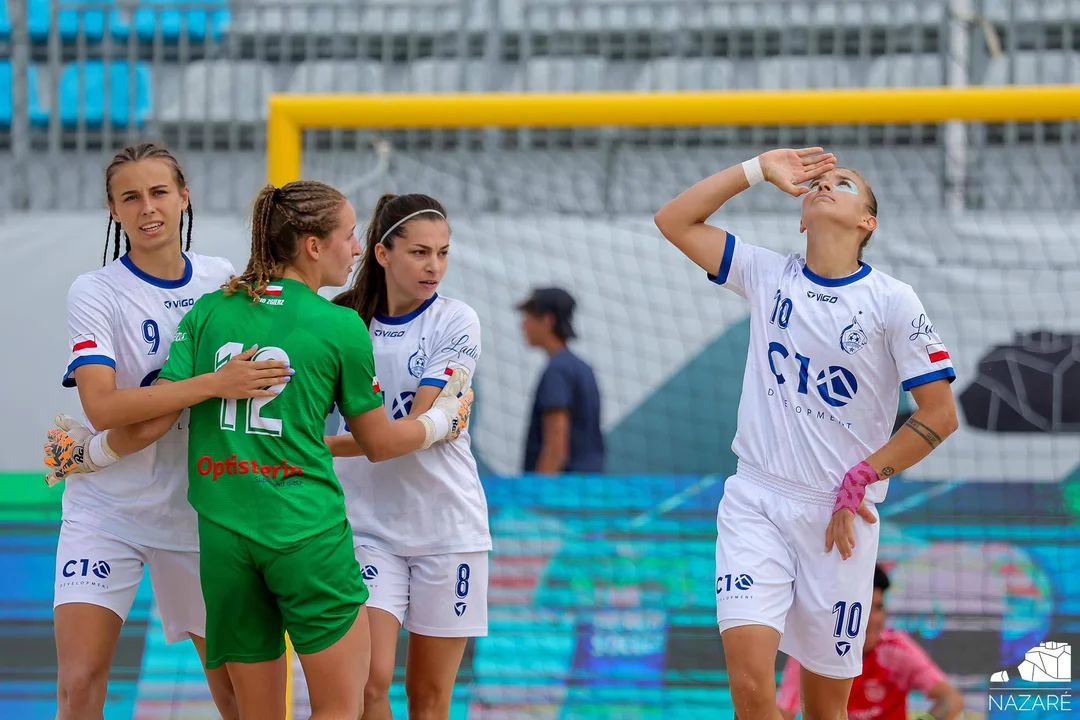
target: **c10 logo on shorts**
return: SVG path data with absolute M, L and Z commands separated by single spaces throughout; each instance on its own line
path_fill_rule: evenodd
M 825 403 L 834 408 L 843 407 L 853 400 L 858 390 L 858 382 L 853 373 L 843 366 L 831 365 L 816 374 L 816 389 L 818 394 Z M 767 350 L 768 365 L 775 378 L 778 385 L 784 385 L 788 379 L 777 367 L 777 357 L 785 359 L 790 358 L 790 352 L 781 342 L 771 341 Z M 793 355 L 798 363 L 798 394 L 808 395 L 811 359 L 797 352 Z
M 62 567 L 61 574 L 66 580 L 59 583 L 60 587 L 83 585 L 90 585 L 105 588 L 109 587 L 99 580 L 106 580 L 111 574 L 111 568 L 108 562 L 103 560 L 92 561 L 86 558 L 68 560 Z
M 735 590 L 735 594 L 726 596 L 730 598 L 737 597 L 748 598 L 752 596 L 746 594 L 752 587 L 754 583 L 753 579 L 749 574 L 742 573 L 737 575 L 727 574 L 718 576 L 716 582 L 716 593 L 718 596 L 725 593 L 731 593 Z
M 70 560 L 65 563 L 62 573 L 64 577 L 72 577 L 79 575 L 86 578 L 88 571 L 100 579 L 107 579 L 111 573 L 111 569 L 109 565 L 106 561 L 95 561 L 91 564 L 89 559 L 84 558 L 77 560 Z

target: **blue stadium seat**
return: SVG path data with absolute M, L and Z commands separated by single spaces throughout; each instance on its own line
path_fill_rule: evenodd
M 230 16 L 226 0 L 198 0 L 198 4 L 206 7 L 197 7 L 185 6 L 182 10 L 176 7 L 177 0 L 141 0 L 141 5 L 133 14 L 132 25 L 140 40 L 153 41 L 158 31 L 165 42 L 175 42 L 184 34 L 190 41 L 201 42 L 208 38 L 219 39 L 229 24 Z
M 152 89 L 149 64 L 137 61 L 133 67 L 126 61 L 111 61 L 107 80 L 105 63 L 95 60 L 82 63 L 71 63 L 65 67 L 59 83 L 58 104 L 61 122 L 66 127 L 76 127 L 82 119 L 86 127 L 93 128 L 102 127 L 107 111 L 113 127 L 142 126 L 152 110 Z M 107 81 L 110 89 L 109 108 L 105 107 L 104 93 Z M 134 88 L 134 117 L 130 116 L 131 89 Z
M 10 61 L 0 61 L 0 128 L 10 128 L 13 118 L 13 69 Z M 31 64 L 28 68 L 28 98 L 30 122 L 35 125 L 47 125 L 49 117 L 47 111 L 41 108 L 39 102 L 37 67 Z
M 85 8 L 71 8 L 77 3 L 65 2 L 65 9 L 57 11 L 57 25 L 62 39 L 68 41 L 77 40 L 81 31 L 89 42 L 99 42 L 104 39 L 107 25 L 112 39 L 125 40 L 128 33 L 128 27 L 121 14 L 117 9 L 106 8 L 102 6 L 115 4 L 115 0 L 94 0 L 93 4 Z M 52 17 L 50 4 L 52 0 L 29 0 L 28 15 L 29 34 L 34 41 L 44 41 L 48 39 Z
M 6 0 L 0 0 L 0 41 L 5 41 L 10 39 L 11 27 Z

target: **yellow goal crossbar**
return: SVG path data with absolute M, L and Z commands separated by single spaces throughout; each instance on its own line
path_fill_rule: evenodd
M 728 92 L 519 94 L 276 94 L 270 96 L 267 137 L 267 180 L 277 186 L 301 177 L 302 131 L 306 129 L 431 129 L 435 128 L 648 126 L 667 127 L 715 125 L 744 126 L 935 123 L 955 121 L 1056 121 L 1080 119 L 1080 85 L 1050 85 L 954 88 L 860 89 L 767 92 L 763 91 Z

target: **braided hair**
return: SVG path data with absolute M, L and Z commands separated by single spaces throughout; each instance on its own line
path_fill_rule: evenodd
M 146 142 L 126 147 L 114 156 L 105 173 L 106 198 L 111 204 L 111 181 L 116 171 L 124 165 L 148 159 L 161 159 L 169 164 L 178 188 L 183 191 L 187 186 L 183 171 L 175 157 L 163 146 L 150 142 Z M 103 255 L 103 266 L 107 263 L 110 241 L 113 245 L 113 260 L 119 259 L 121 242 L 123 238 L 126 253 L 131 250 L 130 240 L 118 221 L 114 221 L 111 211 L 108 220 L 105 247 Z M 189 197 L 187 211 L 187 225 L 186 242 L 184 234 L 185 225 L 183 214 L 180 220 L 180 237 L 184 250 L 190 250 L 193 221 L 193 208 Z
M 279 189 L 270 184 L 263 188 L 254 203 L 252 222 L 252 238 L 249 262 L 244 272 L 226 284 L 226 295 L 243 289 L 257 302 L 271 280 L 281 277 L 286 267 L 292 263 L 300 252 L 300 242 L 307 237 L 326 238 L 335 230 L 338 222 L 337 212 L 346 201 L 345 196 L 335 188 L 321 182 L 301 180 L 288 183 Z

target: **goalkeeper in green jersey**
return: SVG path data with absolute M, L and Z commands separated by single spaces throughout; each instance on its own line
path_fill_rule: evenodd
M 400 456 L 456 436 L 463 421 L 458 394 L 468 380 L 463 369 L 446 368 L 450 379 L 432 408 L 418 418 L 390 422 L 382 405 L 368 330 L 355 311 L 334 305 L 316 292 L 322 287 L 344 286 L 361 248 L 355 233 L 356 213 L 341 192 L 323 183 L 303 181 L 263 189 L 254 205 L 251 257 L 245 272 L 221 290 L 201 297 L 179 325 L 159 381 L 179 381 L 222 367 L 231 357 L 257 346 L 256 360 L 284 360 L 296 373 L 270 397 L 251 400 L 209 400 L 191 408 L 189 438 L 189 500 L 199 516 L 202 589 L 207 608 L 207 668 L 226 664 L 235 687 L 241 720 L 285 717 L 285 634 L 287 630 L 304 667 L 314 720 L 360 717 L 369 660 L 369 629 L 362 607 L 368 596 L 355 556 L 342 493 L 324 437 L 325 419 L 336 403 L 358 443 L 374 462 Z

